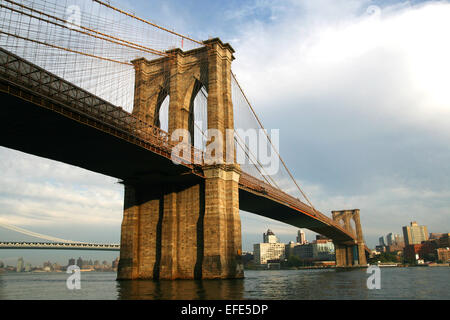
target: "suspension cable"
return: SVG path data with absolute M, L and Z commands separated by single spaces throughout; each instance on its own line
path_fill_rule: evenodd
M 137 50 L 143 51 L 149 53 L 163 56 L 167 56 L 167 54 L 150 48 L 146 48 L 139 45 L 141 48 L 136 47 L 127 43 L 123 43 L 117 42 L 120 41 L 126 42 L 124 40 L 103 34 L 104 35 L 113 39 L 117 39 L 117 41 L 113 40 L 92 34 L 75 28 L 71 28 L 66 25 L 64 25 L 39 17 L 35 16 L 31 14 L 12 8 L 0 4 L 0 8 L 1 7 L 14 12 L 51 24 L 55 25 L 59 27 L 64 28 L 86 35 L 102 40 L 106 41 L 127 47 Z M 28 10 L 34 11 L 38 13 L 60 21 L 65 21 L 55 16 L 48 15 L 37 10 L 30 9 Z M 82 26 L 79 26 L 70 22 L 65 22 L 68 24 L 85 29 L 98 34 L 102 33 L 96 31 L 92 29 L 86 28 Z M 12 1 L 4 0 L 13 3 Z
M 97 0 L 92 0 L 95 2 L 99 4 L 109 8 L 122 14 L 126 15 L 144 23 L 148 24 L 161 30 L 168 32 L 184 39 L 186 39 L 201 45 L 203 46 L 204 44 L 203 42 L 195 40 L 189 37 L 180 34 L 163 27 L 151 22 L 138 17 L 133 14 L 127 12 L 110 5 L 110 4 Z
M 125 65 L 133 66 L 133 64 L 121 61 L 103 57 L 71 49 L 55 45 L 40 41 L 27 38 L 23 37 L 0 30 L 0 33 L 6 34 L 6 35 L 20 39 L 27 41 L 33 42 L 39 44 L 66 51 L 73 53 L 79 54 L 93 58 L 96 58 L 102 60 L 113 62 Z
M 69 243 L 78 243 L 82 244 L 84 242 L 77 241 L 67 240 L 54 237 L 41 234 L 26 230 L 27 229 L 20 228 L 15 226 L 0 222 L 0 226 L 10 230 L 18 232 L 29 236 L 36 237 L 42 239 L 56 242 Z
M 84 26 L 78 25 L 69 21 L 46 13 L 38 10 L 10 0 L 4 0 L 7 2 L 27 10 L 38 13 L 38 14 L 43 15 L 47 17 L 64 23 L 69 24 L 75 27 L 78 27 L 84 30 L 103 36 L 137 47 L 150 51 L 154 54 L 163 56 L 167 56 L 167 53 L 154 49 L 132 42 L 112 36 L 98 31 Z M 27 14 L 21 11 L 18 11 L 20 13 Z M 44 21 L 49 23 L 53 23 L 55 22 Z M 34 18 L 42 20 L 40 18 L 34 17 Z M 4 7 L 11 10 L 14 10 L 10 8 Z M 70 28 L 72 30 L 78 30 Z
M 235 129 L 233 129 L 235 135 L 234 139 L 236 142 L 241 148 L 245 154 L 252 163 L 252 164 L 257 170 L 263 178 L 268 184 L 272 184 L 267 180 L 266 175 L 279 190 L 280 188 L 270 175 L 267 172 L 264 168 L 264 166 L 259 162 L 258 158 L 254 155 L 250 149 L 245 143 L 242 138 L 238 135 Z M 200 130 L 202 134 L 206 137 L 205 133 L 198 126 L 194 121 L 194 125 Z M 206 94 L 201 89 L 200 91 L 205 98 L 207 98 Z M 237 137 L 242 142 L 245 147 L 245 151 L 244 148 L 240 142 L 235 138 Z M 263 170 L 265 174 L 264 175 L 258 167 L 258 165 Z M 254 160 L 249 156 L 252 155 L 254 159 Z M 257 164 L 253 161 L 256 159 Z
M 259 118 L 256 114 L 252 106 L 247 97 L 242 89 L 233 72 L 231 72 L 233 78 L 238 86 L 249 107 L 256 119 L 259 125 L 260 125 L 264 132 L 274 151 L 275 151 L 283 165 L 290 177 L 293 181 L 297 188 L 303 196 L 314 211 L 316 211 L 316 210 L 306 195 L 302 190 L 291 173 L 278 151 L 277 151 L 270 138 L 262 124 Z

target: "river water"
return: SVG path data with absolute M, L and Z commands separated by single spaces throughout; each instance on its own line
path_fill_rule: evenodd
M 367 281 L 371 274 L 366 273 L 366 268 L 347 271 L 340 271 L 332 269 L 312 270 L 291 270 L 245 271 L 245 279 L 235 280 L 219 280 L 197 281 L 184 280 L 176 281 L 116 281 L 116 273 L 86 272 L 81 273 L 81 290 L 71 290 L 67 289 L 66 280 L 71 275 L 64 273 L 0 273 L 0 300 L 9 299 L 44 299 L 48 300 L 59 299 L 67 300 L 72 299 L 82 300 L 89 299 L 103 300 L 132 299 L 144 299 L 185 300 L 198 299 L 219 300 L 262 299 L 266 300 L 343 299 L 360 299 L 364 300 L 381 299 L 450 299 L 450 267 L 424 267 L 398 268 L 381 268 L 380 275 L 381 289 L 368 289 Z

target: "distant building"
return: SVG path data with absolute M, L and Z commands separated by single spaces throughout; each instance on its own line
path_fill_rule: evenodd
M 426 260 L 427 257 L 436 253 L 437 245 L 435 241 L 425 241 L 420 244 L 418 244 L 406 245 L 403 251 L 404 258 L 408 261 L 421 259 L 422 260 Z
M 439 249 L 440 248 L 446 248 L 450 247 L 450 233 L 443 233 L 437 240 Z
M 24 270 L 24 272 L 30 272 L 32 269 L 32 267 L 30 263 L 26 263 Z
M 332 240 L 328 239 L 319 239 L 321 240 L 317 240 L 312 244 L 313 252 L 313 259 L 321 260 L 325 261 L 330 260 L 334 260 L 335 258 L 335 249 Z
M 20 257 L 17 262 L 16 271 L 16 272 L 20 272 L 24 271 L 24 261 L 22 257 Z
M 76 265 L 80 268 L 84 267 L 83 266 L 83 262 L 84 263 L 81 257 L 80 256 L 77 260 Z
M 370 258 L 374 258 L 375 256 L 380 255 L 380 254 L 381 253 L 376 250 L 371 250 L 370 254 Z
M 266 243 L 277 243 L 278 241 L 278 240 L 274 233 L 269 229 L 266 231 L 268 232 L 263 234 L 263 242 Z
M 445 233 L 430 233 L 429 235 L 429 239 L 432 240 L 438 239 L 445 235 Z
M 311 243 L 300 245 L 295 246 L 293 250 L 293 255 L 294 255 L 303 260 L 323 260 L 321 261 L 334 260 L 335 258 L 335 249 L 332 240 L 328 239 L 323 239 L 323 238 L 314 241 Z
M 269 229 L 266 233 L 263 234 L 263 238 L 264 242 L 262 243 L 254 244 L 254 260 L 255 264 L 263 265 L 270 261 L 281 261 L 285 259 L 285 244 L 279 243 L 277 238 L 273 232 Z
M 254 244 L 254 260 L 255 264 L 267 264 L 268 259 L 273 261 L 276 260 L 280 261 L 284 260 L 285 256 L 285 244 L 281 243 L 261 243 L 257 244 Z
M 443 262 L 446 263 L 450 262 L 450 248 L 446 247 L 448 248 L 439 248 L 435 251 L 437 251 L 437 256 L 438 260 Z
M 396 244 L 398 243 L 393 243 L 393 244 L 386 247 L 385 246 L 386 251 L 391 253 L 401 251 L 405 248 L 404 243 Z
M 117 269 L 119 264 L 119 258 L 117 257 L 113 262 L 112 260 L 112 265 L 111 263 L 113 269 Z
M 382 246 L 386 246 L 383 235 L 382 237 L 379 238 L 379 245 Z
M 386 240 L 387 246 L 392 245 L 392 244 L 394 241 L 394 237 L 393 233 L 389 233 L 388 235 L 387 233 Z
M 425 226 L 419 226 L 416 222 L 412 222 L 411 221 L 410 226 L 404 226 L 403 229 L 404 238 L 405 244 L 406 246 L 411 245 L 419 244 L 423 241 L 427 241 L 428 240 L 428 236 L 427 227 Z
M 293 255 L 293 251 L 295 247 L 299 245 L 299 243 L 296 243 L 292 241 L 289 242 L 289 243 L 285 245 L 285 258 L 287 259 L 291 256 Z
M 252 252 L 243 252 L 242 255 L 242 262 L 244 265 L 245 266 L 251 262 L 254 261 L 254 256 Z
M 389 233 L 386 238 L 387 240 L 386 252 L 395 252 L 402 251 L 405 246 L 403 239 L 399 234 L 395 234 Z
M 306 244 L 306 237 L 304 231 L 300 229 L 298 232 L 296 240 L 298 244 Z
M 403 245 L 404 247 L 404 239 L 401 235 L 397 234 L 394 237 L 394 244 L 397 245 Z
M 418 260 L 421 256 L 419 253 L 422 247 L 422 245 L 420 244 L 416 244 L 414 245 L 406 245 L 403 251 L 403 255 L 405 260 L 410 261 L 414 261 Z
M 68 266 L 76 265 L 74 264 L 76 263 L 74 258 L 70 258 L 72 259 L 69 259 L 68 264 Z
M 386 235 L 387 245 L 385 246 L 392 246 L 401 245 L 402 242 L 404 242 L 403 238 L 401 235 L 397 234 L 390 233 Z M 381 246 L 381 243 L 380 244 Z
M 293 254 L 299 258 L 304 260 L 313 259 L 313 245 L 312 243 L 308 243 L 308 244 L 299 245 L 294 247 Z
M 43 268 L 44 270 L 49 272 L 52 271 L 53 271 L 53 266 L 51 262 L 49 261 L 43 263 Z

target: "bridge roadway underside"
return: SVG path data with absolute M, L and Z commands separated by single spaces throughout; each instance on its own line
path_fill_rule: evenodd
M 0 126 L 0 145 L 12 149 L 76 166 L 95 172 L 120 179 L 125 181 L 150 182 L 164 181 L 168 183 L 180 181 L 192 182 L 202 180 L 200 176 L 193 174 L 191 169 L 181 165 L 176 165 L 169 159 L 123 139 L 89 125 L 76 121 L 56 112 L 0 91 L 2 122 Z
M 0 145 L 34 155 L 62 162 L 122 180 L 141 184 L 182 183 L 193 184 L 203 180 L 202 176 L 193 172 L 191 168 L 181 165 L 176 165 L 169 159 L 135 144 L 94 127 L 74 120 L 62 114 L 35 104 L 4 92 L 0 92 L 0 98 L 2 102 L 2 117 L 3 121 L 0 127 Z M 239 194 L 239 209 L 286 223 L 300 228 L 306 228 L 340 242 L 352 242 L 349 238 L 331 226 L 313 217 L 285 204 L 248 189 L 240 187 Z
M 342 233 L 334 227 L 329 225 L 324 222 L 313 217 L 312 214 L 301 212 L 295 208 L 265 196 L 242 187 L 239 189 L 239 206 L 241 210 L 256 214 L 288 224 L 300 228 L 305 228 L 325 236 L 337 242 L 353 245 L 354 241 L 345 234 Z

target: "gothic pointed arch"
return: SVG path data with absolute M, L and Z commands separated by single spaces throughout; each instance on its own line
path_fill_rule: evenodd
M 188 130 L 190 134 L 191 140 L 191 144 L 196 147 L 202 149 L 204 146 L 202 142 L 203 137 L 206 133 L 207 127 L 207 96 L 206 89 L 202 83 L 196 78 L 193 83 L 192 87 L 190 91 L 189 107 L 188 126 Z
M 156 105 L 154 109 L 153 124 L 163 130 L 166 131 L 168 130 L 168 118 L 170 98 L 168 91 L 166 89 L 162 88 L 159 93 L 157 98 Z

